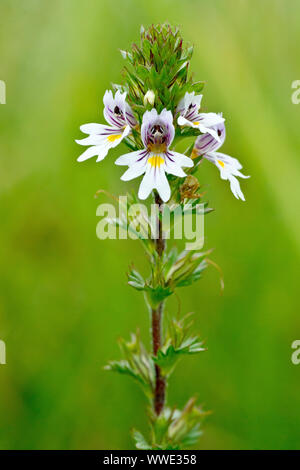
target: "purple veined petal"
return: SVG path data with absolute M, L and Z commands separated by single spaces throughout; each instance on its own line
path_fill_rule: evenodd
M 135 127 L 137 124 L 137 122 L 135 118 L 132 110 L 128 103 L 125 103 L 125 117 L 127 121 L 127 122 L 131 127 Z
M 188 120 L 183 116 L 180 115 L 177 120 L 178 125 L 183 126 L 196 127 L 198 127 L 194 125 L 192 121 Z
M 111 107 L 105 107 L 103 113 L 106 121 L 113 126 L 115 126 L 121 128 L 125 125 L 127 124 L 125 119 L 123 116 L 119 117 L 115 115 L 114 109 L 116 109 L 116 107 L 115 106 Z
M 183 167 L 188 167 L 190 168 L 194 166 L 194 164 L 193 160 L 185 155 L 181 154 L 180 153 L 168 150 L 166 153 L 166 158 L 167 158 L 171 161 L 175 162 L 176 164 L 177 165 Z
M 107 125 L 100 124 L 96 123 L 90 123 L 82 125 L 81 124 L 80 129 L 81 131 L 86 134 L 101 134 L 107 127 Z
M 168 111 L 165 109 L 158 115 L 157 111 L 154 108 L 150 111 L 146 111 L 143 116 L 143 120 L 141 128 L 141 137 L 146 148 L 150 147 L 154 150 L 156 146 L 158 148 L 163 146 L 168 147 L 172 142 L 174 138 L 175 132 L 173 121 L 173 117 L 171 111 Z
M 148 135 L 153 124 L 158 117 L 157 111 L 154 107 L 151 111 L 146 111 L 143 116 L 141 128 L 141 137 L 145 147 L 147 147 L 148 143 Z
M 112 91 L 108 90 L 105 93 L 103 100 L 104 106 L 104 116 L 107 122 L 114 126 L 121 128 L 127 125 L 126 114 L 125 116 L 126 106 L 126 92 L 121 93 L 118 89 L 116 93 L 114 98 Z
M 88 129 L 93 131 L 97 130 L 99 132 L 90 134 L 88 137 L 81 139 L 75 141 L 80 145 L 98 145 L 107 140 L 110 142 L 114 142 L 120 138 L 127 136 L 130 130 L 129 125 L 126 129 L 122 129 L 115 127 L 110 127 L 102 125 L 97 125 L 91 124 L 93 125 L 88 125 L 80 126 L 86 130 Z
M 198 155 L 202 155 L 206 153 L 214 150 L 218 148 L 219 146 L 219 142 L 217 142 L 215 138 L 214 138 L 211 134 L 207 133 L 197 137 L 195 144 L 195 149 Z
M 225 124 L 226 123 L 222 122 L 212 128 L 215 133 L 218 135 L 218 141 L 216 138 L 211 132 L 207 132 L 197 138 L 195 144 L 195 150 L 198 155 L 203 155 L 203 154 L 217 150 L 221 147 L 225 140 L 226 135 Z
M 195 95 L 195 92 L 190 93 L 186 92 L 184 97 L 179 103 L 177 107 L 176 112 L 179 113 L 188 120 L 193 120 L 194 118 L 198 113 L 200 108 L 203 95 Z
M 111 132 L 105 136 L 105 134 L 99 135 L 91 135 L 88 137 L 77 142 L 82 145 L 93 145 L 83 153 L 78 159 L 80 162 L 92 157 L 98 155 L 97 162 L 103 160 L 107 154 L 110 149 L 115 147 L 127 136 L 130 131 L 130 127 L 128 125 L 122 132 L 117 133 Z
M 192 121 L 196 120 L 198 115 L 198 110 L 196 105 L 194 104 L 195 105 L 190 105 L 190 107 L 187 111 L 184 116 L 187 120 Z
M 181 166 L 179 165 L 174 161 L 168 158 L 166 158 L 165 165 L 165 171 L 169 174 L 171 174 L 178 177 L 185 177 L 186 175 L 187 174 L 183 171 Z
M 98 135 L 89 135 L 88 137 L 81 139 L 79 139 L 75 140 L 77 144 L 86 146 L 95 145 L 99 145 L 106 140 L 106 136 L 102 134 Z
M 130 126 L 127 125 L 123 130 L 123 132 L 115 133 L 117 132 L 112 132 L 106 135 L 105 137 L 109 148 L 113 148 L 120 144 L 119 143 L 126 137 L 127 137 L 130 132 Z
M 130 166 L 135 164 L 135 163 L 143 160 L 147 161 L 148 152 L 145 148 L 144 150 L 139 150 L 134 152 L 130 152 L 119 157 L 115 162 L 115 164 L 121 166 L 126 165 Z

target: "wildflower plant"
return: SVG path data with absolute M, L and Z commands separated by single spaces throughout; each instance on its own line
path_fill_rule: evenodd
M 142 230 L 135 229 L 136 237 L 141 241 L 149 264 L 149 277 L 145 278 L 131 265 L 128 274 L 128 284 L 143 294 L 150 314 L 152 346 L 150 350 L 142 343 L 139 333 L 131 335 L 130 341 L 119 340 L 122 359 L 108 363 L 106 369 L 130 376 L 140 385 L 147 399 L 150 430 L 149 436 L 145 437 L 138 431 L 132 431 L 137 449 L 179 449 L 194 446 L 201 435 L 202 422 L 206 412 L 191 398 L 182 410 L 167 404 L 166 395 L 168 380 L 179 360 L 187 356 L 202 353 L 205 349 L 199 337 L 192 332 L 193 323 L 191 314 L 178 317 L 164 311 L 166 300 L 177 292 L 178 288 L 188 286 L 198 281 L 206 267 L 211 263 L 208 251 L 180 249 L 175 245 L 167 246 L 162 220 L 165 209 L 179 207 L 184 211 L 188 203 L 190 215 L 196 215 L 198 206 L 202 204 L 204 215 L 211 211 L 200 192 L 200 184 L 196 176 L 200 163 L 205 159 L 212 162 L 219 170 L 221 178 L 229 181 L 232 192 L 236 198 L 245 200 L 237 177 L 246 178 L 240 171 L 242 167 L 236 159 L 218 152 L 225 139 L 225 119 L 221 113 L 203 113 L 201 108 L 203 81 L 194 81 L 189 74 L 189 66 L 194 47 L 184 46 L 179 30 L 163 23 L 145 30 L 142 26 L 140 46 L 133 44 L 129 51 L 120 51 L 125 61 L 122 85 L 113 84 L 113 90 L 106 91 L 103 99 L 105 124 L 84 124 L 80 130 L 88 136 L 76 142 L 87 147 L 77 160 L 81 162 L 97 156 L 97 163 L 106 157 L 110 149 L 122 143 L 129 150 L 115 161 L 116 165 L 128 167 L 120 179 L 124 181 L 140 178 L 138 194 L 133 191 L 129 193 L 123 209 L 128 216 L 131 207 L 139 201 L 151 197 L 157 208 L 156 216 L 157 232 L 146 237 Z M 129 225 L 121 217 L 109 219 L 109 223 L 126 230 Z M 182 153 L 175 149 L 182 140 L 187 140 L 187 149 Z

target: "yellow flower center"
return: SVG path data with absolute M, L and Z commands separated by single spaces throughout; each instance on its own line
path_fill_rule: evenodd
M 163 158 L 159 155 L 152 155 L 148 160 L 149 164 L 153 167 L 160 167 L 164 162 L 164 158 Z
M 224 162 L 220 160 L 217 160 L 217 161 L 220 165 L 220 166 L 224 168 L 225 166 Z
M 191 157 L 193 159 L 194 159 L 198 157 L 198 153 L 196 149 L 195 148 L 192 150 Z
M 121 138 L 122 134 L 111 134 L 113 135 L 109 135 L 107 138 L 107 139 L 109 142 L 113 142 Z

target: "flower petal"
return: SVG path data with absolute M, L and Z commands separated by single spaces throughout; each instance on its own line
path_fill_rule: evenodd
M 217 152 L 211 152 L 204 155 L 205 158 L 209 160 L 217 166 L 220 172 L 221 179 L 225 180 L 229 180 L 231 190 L 235 197 L 244 201 L 245 199 L 240 187 L 239 181 L 237 180 L 236 176 L 244 178 L 250 178 L 242 174 L 239 170 L 242 167 L 238 160 L 234 158 L 224 154 Z
M 184 97 L 179 103 L 177 107 L 176 112 L 178 112 L 188 120 L 192 121 L 195 116 L 197 115 L 200 108 L 203 95 L 195 95 L 195 92 L 190 93 L 186 92 Z
M 81 126 L 80 125 L 80 129 L 83 133 L 88 134 L 99 134 L 105 132 L 105 129 L 109 126 L 105 125 L 96 123 L 88 123 L 90 124 L 85 124 Z
M 156 188 L 161 198 L 164 202 L 166 202 L 170 199 L 171 193 L 169 183 L 166 176 L 164 167 L 160 166 L 157 172 L 155 177 L 156 181 Z
M 173 123 L 173 117 L 172 112 L 165 109 L 164 108 L 158 116 L 158 114 L 155 108 L 150 111 L 146 111 L 143 116 L 143 119 L 141 129 L 141 136 L 145 147 L 147 147 L 151 141 L 152 133 L 151 133 L 153 126 L 157 125 L 162 127 L 164 131 L 165 143 L 168 147 L 172 143 L 175 133 L 175 129 Z
M 108 122 L 113 126 L 117 127 L 122 128 L 127 124 L 126 115 L 126 92 L 122 93 L 118 90 L 115 94 L 114 98 L 111 90 L 106 90 L 103 100 L 104 106 L 104 111 L 103 111 L 105 119 Z
M 114 132 L 104 135 L 91 135 L 84 139 L 75 141 L 82 145 L 93 145 L 83 153 L 76 161 L 82 162 L 98 154 L 97 162 L 103 160 L 107 154 L 110 149 L 116 147 L 128 134 L 130 130 L 130 126 L 126 126 L 126 127 L 122 133 L 117 134 Z
M 168 151 L 166 155 L 170 155 L 173 159 L 175 159 L 176 164 L 177 164 L 183 167 L 188 167 L 190 168 L 194 166 L 194 163 L 192 159 L 183 154 L 176 152 L 172 151 Z
M 80 162 L 86 161 L 88 159 L 93 157 L 97 155 L 98 156 L 97 161 L 103 160 L 107 154 L 109 149 L 105 147 L 101 146 L 94 146 L 90 147 L 78 157 L 77 161 Z
M 192 122 L 188 120 L 184 117 L 183 116 L 179 116 L 177 120 L 178 125 L 183 126 L 190 126 L 197 127 L 195 126 L 194 126 Z
M 133 152 L 130 152 L 119 157 L 115 162 L 116 165 L 120 165 L 121 166 L 126 165 L 130 166 L 133 165 L 139 160 L 146 157 L 148 153 L 149 152 L 146 149 L 137 151 Z
M 147 159 L 146 158 L 142 158 L 142 159 L 129 166 L 129 167 L 121 177 L 122 182 L 123 181 L 128 181 L 137 177 L 141 176 L 146 170 Z
M 203 155 L 206 153 L 211 152 L 220 148 L 220 146 L 224 143 L 226 134 L 225 127 L 224 123 L 219 124 L 213 128 L 217 133 L 219 138 L 219 141 L 212 136 L 211 133 L 206 133 L 197 137 L 195 144 L 195 149 L 197 154 L 199 155 Z
M 166 177 L 164 167 L 164 163 L 158 166 L 154 166 L 150 163 L 148 163 L 145 175 L 141 183 L 139 190 L 138 197 L 143 200 L 147 198 L 153 189 L 157 189 L 160 196 L 163 201 L 166 202 L 169 200 L 171 193 L 169 183 Z
M 188 157 L 184 155 L 174 152 L 167 151 L 166 155 L 165 156 L 165 169 L 167 173 L 180 177 L 185 177 L 186 173 L 183 171 L 181 167 L 192 167 L 193 165 L 193 161 Z
M 238 180 L 235 176 L 232 175 L 228 178 L 230 182 L 230 188 L 234 196 L 238 199 L 245 201 L 245 198 L 243 192 L 241 191 L 240 184 Z
M 211 113 L 202 113 L 198 114 L 198 117 L 202 125 L 209 128 L 215 126 L 224 122 L 226 120 L 221 116 L 223 115 L 215 113 L 209 112 Z M 195 121 L 194 124 L 196 124 Z

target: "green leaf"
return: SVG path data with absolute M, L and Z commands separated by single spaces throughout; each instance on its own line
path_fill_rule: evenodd
M 126 341 L 120 337 L 119 344 L 124 359 L 117 361 L 110 361 L 104 369 L 132 377 L 134 379 L 142 386 L 144 392 L 149 399 L 152 399 L 155 379 L 155 375 L 154 364 L 151 355 L 146 350 L 138 335 L 132 334 L 130 341 Z
M 193 446 L 193 445 L 197 444 L 197 443 L 199 439 L 202 435 L 203 433 L 201 429 L 200 428 L 200 424 L 198 423 L 188 431 L 182 439 L 181 442 L 181 444 L 184 448 Z
M 161 302 L 171 295 L 172 295 L 173 291 L 171 287 L 169 286 L 162 286 L 160 285 L 156 287 L 146 286 L 147 297 L 150 304 L 152 308 L 156 308 Z
M 128 284 L 138 290 L 145 290 L 145 281 L 138 271 L 137 271 L 132 267 L 129 272 L 128 275 Z
M 136 380 L 143 384 L 145 383 L 143 379 L 141 377 L 136 371 L 132 369 L 128 361 L 124 360 L 119 360 L 121 361 L 111 361 L 103 368 L 106 370 L 116 372 L 130 376 Z
M 169 426 L 168 435 L 169 440 L 173 445 L 177 444 L 184 448 L 192 446 L 196 444 L 198 440 L 202 433 L 200 427 L 202 422 L 204 418 L 208 413 L 204 412 L 200 407 L 195 406 L 196 399 L 192 397 L 188 402 L 182 411 L 180 410 L 175 410 L 174 414 L 174 418 Z
M 176 348 L 171 344 L 167 347 L 165 351 L 161 349 L 158 352 L 156 357 L 153 357 L 153 361 L 161 368 L 163 375 L 170 375 L 174 368 L 178 360 L 184 355 L 190 355 L 198 353 L 205 351 L 205 348 L 202 347 L 202 344 L 197 337 L 193 338 L 188 338 L 182 343 L 180 347 Z
M 132 437 L 135 443 L 136 448 L 140 450 L 150 450 L 152 449 L 151 445 L 147 442 L 143 435 L 138 431 L 134 429 L 132 432 Z

